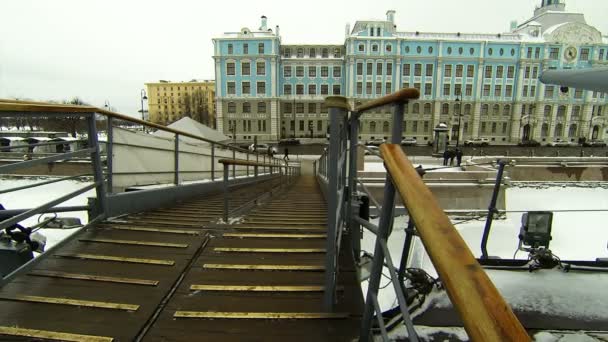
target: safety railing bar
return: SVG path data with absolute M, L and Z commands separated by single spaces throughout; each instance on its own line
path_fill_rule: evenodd
M 13 217 L 9 219 L 4 220 L 0 222 L 0 229 L 4 229 L 12 226 L 32 216 L 40 213 L 43 211 L 53 207 L 56 205 L 66 201 L 67 200 L 79 195 L 96 187 L 98 182 L 94 183 L 69 193 L 56 199 L 22 213 Z
M 64 145 L 72 143 L 77 141 L 52 141 L 54 142 L 50 142 L 31 144 L 24 145 L 6 146 L 2 146 L 1 145 L 0 150 L 7 152 L 13 149 L 21 149 L 37 147 L 45 146 Z M 85 142 L 86 140 L 82 139 L 84 140 L 76 140 L 79 142 Z M 47 152 L 50 153 L 54 153 L 52 152 Z M 27 139 L 29 138 L 25 138 L 23 139 Z M 24 141 L 25 143 L 25 140 L 21 140 Z
M 401 312 L 408 334 L 409 341 L 415 342 L 418 341 L 418 336 L 413 325 L 411 317 L 409 313 L 409 309 L 406 301 L 402 286 L 398 282 L 399 278 L 392 260 L 386 241 L 382 238 L 378 238 L 381 246 L 383 250 L 384 257 L 387 264 L 391 279 Z
M 364 112 L 373 109 L 397 103 L 398 102 L 407 102 L 408 100 L 415 99 L 419 98 L 420 92 L 415 88 L 405 88 L 391 94 L 384 96 L 380 98 L 369 101 L 355 108 L 353 111 L 360 115 Z
M 81 174 L 79 175 L 69 176 L 42 182 L 38 183 L 21 186 L 7 189 L 0 190 L 0 194 L 2 194 L 17 191 L 35 187 L 46 185 L 58 182 L 65 181 L 77 178 L 83 177 L 92 176 L 92 174 Z
M 379 230 L 378 226 L 356 215 L 354 218 L 356 222 L 360 224 L 365 228 L 367 229 L 375 235 L 377 236 L 379 231 Z
M 12 171 L 37 165 L 42 164 L 53 162 L 61 160 L 67 160 L 71 159 L 76 156 L 84 155 L 89 154 L 95 151 L 95 148 L 88 148 L 84 149 L 75 151 L 47 157 L 39 158 L 31 160 L 18 162 L 0 166 L 0 173 L 7 173 Z
M 393 181 L 417 228 L 418 233 L 433 264 L 446 289 L 448 295 L 463 322 L 469 338 L 473 341 L 529 341 L 530 337 L 477 261 L 464 241 L 440 206 L 437 200 L 422 180 L 400 146 L 396 144 L 383 144 L 381 148 L 387 171 Z
M 40 214 L 45 213 L 73 212 L 80 211 L 88 211 L 91 207 L 87 205 L 83 206 L 76 206 L 56 207 L 50 208 L 40 212 Z M 5 210 L 0 210 L 0 220 L 18 215 L 28 211 L 29 209 L 9 209 Z
M 367 194 L 369 198 L 373 203 L 378 210 L 381 211 L 382 207 L 372 194 L 371 192 L 359 178 L 357 178 L 357 182 L 361 185 L 361 187 L 366 194 Z
M 376 317 L 381 333 L 381 335 L 383 339 L 383 341 L 387 342 L 389 341 L 388 334 L 385 323 L 384 322 L 381 309 L 378 302 L 377 295 L 376 293 L 372 293 L 371 299 L 376 313 Z
M 149 150 L 160 151 L 165 151 L 172 152 L 175 150 L 172 148 L 165 148 L 149 146 L 144 145 L 121 143 L 117 142 L 112 143 L 116 146 L 122 146 L 140 148 Z M 213 156 L 213 153 L 202 153 L 191 151 L 186 151 L 180 150 L 180 154 L 189 154 L 209 157 Z M 236 151 L 248 155 L 255 155 L 255 153 L 242 149 Z M 193 148 L 199 148 L 200 146 L 193 145 L 189 145 L 183 141 L 180 141 L 180 143 Z M 24 148 L 28 145 L 24 145 L 22 146 L 16 146 L 18 147 Z M 225 149 L 223 150 L 229 151 L 229 149 Z M 208 147 L 211 148 L 211 146 Z
M 219 158 L 218 163 L 229 165 L 248 166 L 257 166 L 276 167 L 280 167 L 284 168 L 289 167 L 295 167 L 293 166 L 288 166 L 284 164 L 275 165 L 271 163 L 264 163 L 260 162 L 250 161 L 239 159 L 220 159 Z

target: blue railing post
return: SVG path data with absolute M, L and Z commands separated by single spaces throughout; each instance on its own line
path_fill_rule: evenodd
M 361 241 L 360 226 L 355 219 L 355 213 L 358 213 L 359 204 L 357 196 L 357 163 L 358 141 L 358 131 L 359 125 L 358 114 L 353 112 L 350 117 L 349 123 L 350 133 L 349 164 L 348 187 L 350 193 L 348 199 L 347 214 L 349 230 L 351 238 L 353 253 L 356 263 L 360 260 Z
M 103 176 L 101 159 L 95 118 L 97 114 L 91 113 L 87 115 L 88 127 L 88 141 L 89 147 L 94 149 L 94 151 L 90 153 L 94 176 L 97 201 L 96 202 L 97 207 L 96 209 L 98 218 L 99 217 L 105 218 L 107 213 L 105 181 Z M 92 221 L 94 218 L 90 217 L 88 221 Z

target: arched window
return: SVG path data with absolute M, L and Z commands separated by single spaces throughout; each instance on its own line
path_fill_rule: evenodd
M 242 112 L 245 113 L 250 113 L 251 111 L 251 106 L 249 102 L 244 102 L 242 105 Z
M 547 123 L 543 123 L 542 127 L 541 128 L 541 136 L 542 138 L 546 138 L 548 135 L 549 127 Z
M 431 114 L 432 110 L 431 103 L 425 103 L 424 106 L 424 114 Z
M 236 104 L 233 102 L 229 102 L 228 105 L 228 113 L 236 113 Z
M 376 123 L 375 121 L 371 121 L 370 124 L 370 133 L 375 133 L 376 129 Z
M 390 126 L 388 121 L 384 121 L 383 124 L 383 131 L 384 133 L 388 133 L 389 131 Z
M 414 103 L 413 106 L 412 113 L 415 114 L 419 114 L 419 103 Z
M 505 116 L 509 116 L 511 113 L 511 106 L 509 105 L 505 105 L 503 108 L 503 115 Z
M 493 105 L 492 115 L 498 115 L 500 110 L 500 106 L 498 104 L 494 104 L 496 105 Z
M 571 137 L 576 137 L 577 135 L 577 126 L 576 124 L 572 124 L 569 129 L 568 136 Z
M 489 106 L 488 104 L 484 104 L 483 106 L 482 104 L 481 110 L 481 114 L 484 115 L 488 115 L 489 110 Z
M 577 119 L 577 121 L 579 117 L 581 112 L 581 106 L 574 106 L 572 110 L 572 115 L 573 119 Z
M 456 102 L 453 106 L 453 113 L 456 114 L 461 114 L 461 111 L 460 102 Z
M 558 108 L 557 112 L 557 116 L 558 118 L 562 118 L 565 117 L 566 110 L 566 106 L 560 105 Z
M 441 114 L 449 114 L 449 105 L 448 103 L 444 103 L 443 105 L 442 103 L 442 107 Z
M 563 125 L 560 123 L 555 126 L 554 135 L 556 137 L 562 137 L 563 131 Z
M 470 115 L 471 113 L 471 104 L 465 104 L 464 109 L 464 114 L 466 115 Z
M 257 112 L 260 113 L 266 113 L 266 103 L 264 102 L 258 102 L 257 108 Z
M 547 104 L 544 108 L 544 116 L 546 117 L 550 117 L 551 115 L 552 110 L 552 106 L 548 105 Z

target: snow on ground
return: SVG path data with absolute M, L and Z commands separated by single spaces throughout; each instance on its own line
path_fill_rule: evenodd
M 76 180 L 69 180 L 8 193 L 0 194 L 0 203 L 7 209 L 29 209 L 43 204 L 91 184 L 90 182 L 83 182 Z M 50 180 L 55 178 L 42 176 L 40 177 L 4 177 L 0 178 L 0 190 L 3 190 Z M 40 231 L 47 237 L 47 249 L 74 233 L 78 229 L 70 229 L 66 230 L 56 229 L 45 229 Z M 90 190 L 59 205 L 60 206 L 72 206 L 87 205 L 87 197 L 95 197 L 95 190 Z M 80 218 L 82 224 L 88 223 L 88 216 L 86 212 L 81 211 L 79 212 L 73 212 L 57 213 L 61 217 L 76 217 Z M 36 224 L 40 215 L 36 215 L 20 223 L 25 226 L 30 226 Z M 49 213 L 41 215 L 44 217 L 53 215 Z

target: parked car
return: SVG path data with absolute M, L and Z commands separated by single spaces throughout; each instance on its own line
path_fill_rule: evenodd
M 367 147 L 366 145 L 365 153 L 363 154 L 367 155 L 371 155 L 375 154 L 371 152 L 374 152 L 378 154 L 380 153 L 379 147 L 377 146 L 372 145 L 368 145 Z
M 281 139 L 279 142 L 279 145 L 298 145 L 300 144 L 300 140 L 295 138 L 289 138 L 285 139 Z
M 608 145 L 602 140 L 596 140 L 598 139 L 594 140 L 585 141 L 582 145 L 586 147 L 605 147 Z
M 473 139 L 465 140 L 464 145 L 467 146 L 489 146 L 490 142 L 491 141 L 487 138 L 475 138 Z
M 541 145 L 540 142 L 539 142 L 535 140 L 532 139 L 528 140 L 524 140 L 518 143 L 518 146 L 525 147 L 538 147 Z
M 270 153 L 275 154 L 278 152 L 276 148 L 276 147 L 268 145 L 269 144 L 256 144 L 258 145 L 251 144 L 248 148 L 250 152 L 267 153 L 272 152 Z
M 569 141 L 560 139 L 561 138 L 558 138 L 553 141 L 548 143 L 546 146 L 554 147 L 558 147 L 571 146 L 571 144 Z
M 377 139 L 373 139 L 367 142 L 366 145 L 369 145 L 378 146 L 384 143 L 386 143 L 386 140 L 383 138 L 375 138 Z
M 406 146 L 416 146 L 417 144 L 417 140 L 413 138 L 405 138 L 401 140 L 401 145 Z

